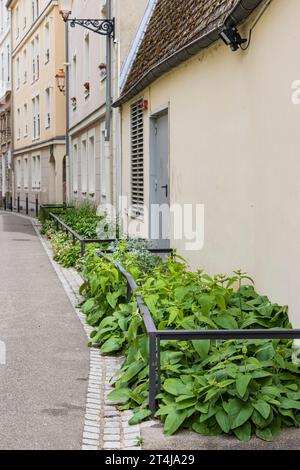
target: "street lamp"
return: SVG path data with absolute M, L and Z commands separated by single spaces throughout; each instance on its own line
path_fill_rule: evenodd
M 66 79 L 65 72 L 63 69 L 59 69 L 59 70 L 55 77 L 56 78 L 57 86 L 60 92 L 64 93 L 65 96 L 66 92 Z
M 59 4 L 60 12 L 65 22 L 69 22 L 71 27 L 76 27 L 74 26 L 79 25 L 96 33 L 101 35 L 111 37 L 109 38 L 114 39 L 115 35 L 115 19 L 84 19 L 70 18 L 72 11 L 73 4 L 73 0 L 59 0 Z

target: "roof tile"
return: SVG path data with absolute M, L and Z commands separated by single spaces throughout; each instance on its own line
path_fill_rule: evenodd
M 122 96 L 126 95 L 129 90 L 138 83 L 140 79 L 154 67 L 169 57 L 195 40 L 204 36 L 221 25 L 223 23 L 230 12 L 237 4 L 240 0 L 157 0 L 157 3 L 134 62 L 122 92 Z

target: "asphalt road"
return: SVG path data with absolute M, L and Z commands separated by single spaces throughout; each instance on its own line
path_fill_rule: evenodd
M 86 336 L 35 232 L 30 221 L 12 214 L 0 214 L 0 340 L 6 344 L 6 365 L 0 365 L 0 450 L 35 449 L 47 450 L 62 449 L 80 449 L 84 424 L 85 408 L 89 369 L 89 353 Z

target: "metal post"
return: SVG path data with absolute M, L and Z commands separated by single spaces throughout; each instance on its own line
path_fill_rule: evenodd
M 4 210 L 5 212 L 7 209 L 6 196 L 3 198 Z
M 29 206 L 28 195 L 26 195 L 26 215 L 30 214 L 29 213 Z
M 159 334 L 157 337 L 157 375 L 158 379 L 157 384 L 157 394 L 159 394 L 161 390 L 161 342 Z
M 84 240 L 81 240 L 81 257 L 84 258 L 85 254 L 85 244 Z
M 36 201 L 36 218 L 38 218 L 39 212 L 39 201 L 37 196 Z
M 128 305 L 131 301 L 132 293 L 130 285 L 128 281 L 127 282 L 127 303 Z
M 20 197 L 18 194 L 17 201 L 17 210 L 19 214 L 20 212 Z
M 152 417 L 154 417 L 156 412 L 156 355 L 157 351 L 156 350 L 156 334 L 151 333 L 149 336 L 149 408 L 152 414 Z
M 13 211 L 13 199 L 14 198 L 10 197 L 10 209 L 12 213 Z

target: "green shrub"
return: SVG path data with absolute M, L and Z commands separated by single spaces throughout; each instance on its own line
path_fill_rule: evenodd
M 52 213 L 61 214 L 65 211 L 65 208 L 52 206 L 54 207 L 45 207 L 40 209 L 38 217 L 39 222 L 43 225 L 45 222 L 49 220 L 49 215 L 52 211 Z
M 161 355 L 162 391 L 158 397 L 159 409 L 157 415 L 163 420 L 166 434 L 170 435 L 183 427 L 205 435 L 220 434 L 231 434 L 246 442 L 254 432 L 260 439 L 271 440 L 283 427 L 300 425 L 300 381 L 299 368 L 291 362 L 292 341 L 163 341 L 161 345 Z M 209 329 L 290 328 L 287 309 L 271 303 L 267 297 L 257 294 L 252 285 L 242 285 L 245 278 L 249 283 L 250 279 L 238 271 L 231 279 L 220 275 L 212 278 L 200 272 L 190 272 L 185 263 L 168 260 L 155 267 L 150 275 L 146 275 L 140 263 L 134 264 L 131 253 L 123 254 L 127 267 L 137 280 L 143 279 L 143 285 L 139 289 L 159 329 Z M 97 257 L 88 261 L 86 267 L 86 281 L 82 289 L 88 300 L 83 305 L 88 323 L 96 328 L 92 335 L 93 341 L 100 344 L 102 353 L 108 354 L 122 351 L 126 358 L 110 398 L 114 401 L 120 401 L 120 409 L 135 409 L 133 424 L 149 417 L 148 338 L 135 301 L 125 305 L 126 286 L 123 277 L 111 263 Z
M 53 259 L 61 264 L 65 268 L 75 267 L 80 258 L 81 254 L 81 248 L 79 243 L 74 244 L 67 235 L 61 232 L 56 232 L 51 238 L 51 244 L 53 251 Z
M 148 240 L 140 239 L 121 239 L 113 243 L 109 246 L 110 250 L 114 251 L 112 258 L 113 260 L 117 261 L 122 265 L 128 270 L 130 271 L 131 268 L 139 268 L 140 273 L 144 275 L 151 273 L 154 268 L 162 263 L 162 259 L 157 255 L 148 251 L 152 247 L 150 242 Z
M 103 221 L 104 217 L 97 215 L 96 206 L 86 203 L 75 208 L 69 209 L 62 214 L 62 218 L 66 224 L 78 234 L 83 237 L 87 239 L 98 239 L 97 231 L 97 227 L 100 222 Z

